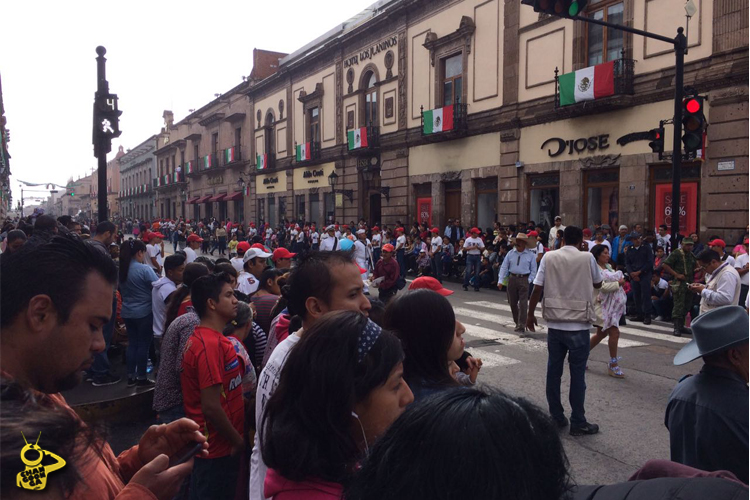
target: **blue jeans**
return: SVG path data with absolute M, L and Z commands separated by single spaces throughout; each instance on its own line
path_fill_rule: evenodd
M 431 262 L 431 270 L 434 277 L 442 284 L 443 268 L 443 252 L 436 252 L 433 256 Z
M 463 286 L 468 288 L 472 273 L 475 277 L 475 281 L 474 288 L 478 290 L 480 286 L 479 277 L 480 270 L 481 266 L 481 255 L 475 255 L 469 254 L 467 256 L 465 274 Z
M 91 368 L 91 372 L 96 382 L 96 379 L 101 379 L 109 373 L 110 367 L 110 363 L 108 358 L 107 351 L 110 346 L 113 334 L 116 319 L 117 309 L 117 301 L 116 294 L 113 298 L 113 308 L 112 315 L 108 323 L 103 326 L 103 335 L 105 342 L 105 347 L 104 351 L 95 355 L 93 364 Z
M 548 354 L 548 359 L 546 381 L 546 395 L 551 416 L 559 422 L 564 416 L 564 410 L 561 401 L 561 379 L 563 371 L 565 358 L 567 353 L 571 380 L 570 384 L 569 401 L 572 409 L 570 422 L 572 426 L 583 426 L 586 422 L 584 406 L 586 386 L 585 379 L 585 370 L 590 350 L 590 343 L 589 330 L 567 331 L 549 328 L 547 340 Z
M 142 380 L 147 379 L 147 365 L 149 349 L 153 338 L 153 317 L 150 313 L 148 316 L 140 318 L 126 318 L 125 323 L 127 331 L 128 340 L 127 357 L 127 373 L 129 379 L 136 378 Z
M 406 273 L 406 265 L 404 249 L 403 248 L 396 251 L 396 258 L 399 268 L 400 277 L 405 277 Z

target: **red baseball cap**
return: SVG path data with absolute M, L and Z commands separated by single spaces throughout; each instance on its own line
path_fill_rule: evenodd
M 718 238 L 710 242 L 709 243 L 710 248 L 711 247 L 715 246 L 719 246 L 723 248 L 727 247 L 726 246 L 726 244 L 722 239 L 718 239 Z
M 250 245 L 247 241 L 243 241 L 238 243 L 236 248 L 238 252 L 239 253 L 243 253 L 243 254 L 252 247 Z
M 534 237 L 538 237 L 538 233 L 535 231 L 530 231 L 527 235 L 527 236 Z
M 448 296 L 454 293 L 453 291 L 445 288 L 442 285 L 436 278 L 432 277 L 423 276 L 415 279 L 408 288 L 409 290 L 426 289 L 434 291 L 444 296 Z
M 251 248 L 255 248 L 264 251 L 262 252 L 266 252 L 267 249 L 266 248 L 263 244 L 259 243 L 256 243 L 252 245 Z
M 394 250 L 394 248 L 392 244 L 388 243 L 382 246 L 382 251 L 385 252 L 393 252 Z
M 435 227 L 435 228 L 430 229 L 432 230 L 430 231 L 435 234 L 439 234 L 439 229 Z
M 590 236 L 592 235 L 592 231 L 588 228 L 584 228 L 582 232 L 584 236 Z
M 398 232 L 399 232 L 399 231 L 403 233 L 404 232 L 404 228 L 403 227 L 399 227 L 394 230 Z
M 376 231 L 380 231 L 380 228 L 377 226 L 373 226 L 371 230 L 374 232 Z
M 470 233 L 481 234 L 481 230 L 475 227 L 470 230 Z
M 290 259 L 297 255 L 295 253 L 289 252 L 286 248 L 282 247 L 275 249 L 272 255 L 272 259 L 274 262 L 280 259 Z
M 196 234 L 192 233 L 194 234 L 190 234 L 187 238 L 187 242 L 202 242 L 204 241 L 203 238 L 202 238 Z

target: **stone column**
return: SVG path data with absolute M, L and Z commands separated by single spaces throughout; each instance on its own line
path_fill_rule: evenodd
M 432 219 L 433 227 L 437 227 L 441 230 L 440 234 L 442 235 L 443 228 L 446 226 L 445 211 L 445 198 L 442 184 L 436 175 L 435 178 L 431 183 L 432 213 Z

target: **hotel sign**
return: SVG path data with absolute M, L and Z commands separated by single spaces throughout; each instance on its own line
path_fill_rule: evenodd
M 377 54 L 388 49 L 389 48 L 397 45 L 398 36 L 392 36 L 362 51 L 358 54 L 356 54 L 344 60 L 344 67 L 347 68 L 359 64 L 359 62 L 371 59 Z

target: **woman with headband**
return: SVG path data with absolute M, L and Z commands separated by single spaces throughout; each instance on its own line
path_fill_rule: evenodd
M 403 353 L 399 339 L 358 312 L 342 311 L 326 314 L 310 328 L 291 351 L 282 371 L 278 386 L 266 406 L 260 432 L 263 458 L 268 467 L 264 488 L 264 497 L 279 500 L 314 499 L 342 499 L 343 487 L 347 485 L 357 465 L 377 438 L 383 434 L 413 400 L 413 395 L 403 377 Z

